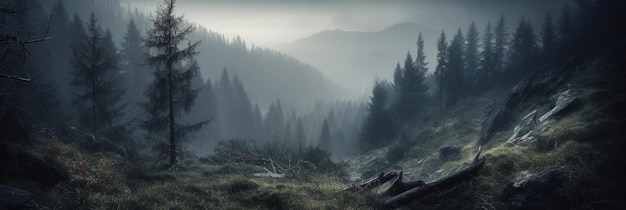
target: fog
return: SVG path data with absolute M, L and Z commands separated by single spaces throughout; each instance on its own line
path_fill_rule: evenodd
M 471 21 L 475 22 L 481 34 L 488 20 L 495 24 L 501 14 L 505 15 L 509 30 L 513 29 L 522 16 L 529 20 L 537 30 L 545 14 L 549 12 L 557 16 L 561 7 L 569 0 L 532 1 L 518 0 L 503 1 L 497 0 L 480 0 L 476 1 L 448 0 L 441 1 L 415 0 L 384 1 L 364 0 L 287 1 L 271 0 L 252 1 L 248 0 L 214 0 L 208 1 L 188 0 L 178 2 L 178 11 L 191 21 L 229 37 L 240 36 L 251 45 L 270 48 L 284 52 L 315 67 L 331 80 L 347 88 L 354 94 L 360 96 L 368 92 L 375 78 L 390 79 L 396 63 L 404 58 L 408 50 L 415 55 L 415 44 L 417 33 L 422 32 L 425 39 L 426 51 L 430 72 L 434 70 L 436 50 L 435 41 L 443 29 L 450 36 L 460 27 L 465 32 Z M 121 0 L 121 5 L 129 5 L 148 11 L 153 10 L 160 0 Z M 415 23 L 419 28 L 406 28 L 384 34 L 385 30 L 399 23 Z M 353 35 L 358 37 L 371 36 L 376 37 L 358 40 L 346 35 L 341 32 L 364 32 Z M 325 31 L 329 37 L 321 41 L 314 36 Z M 410 32 L 410 34 L 397 34 L 403 32 Z

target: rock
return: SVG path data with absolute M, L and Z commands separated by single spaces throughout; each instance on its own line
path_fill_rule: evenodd
M 27 191 L 19 189 L 4 185 L 0 185 L 0 210 L 9 209 L 39 209 L 39 205 L 33 200 L 33 194 Z
M 518 124 L 514 129 L 512 136 L 508 139 L 506 143 L 509 144 L 525 145 L 533 141 L 534 137 L 532 136 L 533 132 L 537 126 L 537 110 L 534 110 L 522 118 Z
M 532 77 L 521 82 L 512 89 L 510 93 L 506 96 L 504 100 L 500 102 L 490 109 L 482 123 L 479 138 L 480 143 L 483 144 L 490 140 L 494 133 L 501 129 L 503 125 L 508 124 L 511 113 L 531 95 L 537 92 L 546 91 L 548 85 L 545 80 L 534 83 Z
M 512 201 L 514 206 L 520 209 L 545 209 L 544 205 L 548 200 L 550 193 L 560 186 L 566 181 L 570 171 L 563 166 L 550 166 L 538 173 L 534 174 L 527 171 L 518 172 L 512 181 L 512 186 L 514 190 L 514 195 Z
M 559 94 L 559 95 L 556 101 L 554 108 L 553 108 L 542 116 L 540 117 L 539 122 L 543 122 L 552 116 L 558 114 L 564 110 L 574 102 L 577 98 L 578 93 L 572 89 L 568 89 Z

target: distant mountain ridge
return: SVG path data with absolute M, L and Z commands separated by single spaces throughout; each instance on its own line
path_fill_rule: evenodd
M 314 66 L 336 81 L 343 81 L 343 85 L 359 90 L 370 85 L 375 77 L 379 77 L 385 79 L 389 79 L 397 61 L 403 61 L 409 49 L 414 57 L 418 35 L 421 31 L 425 40 L 425 46 L 428 60 L 433 64 L 436 51 L 436 38 L 438 34 L 434 29 L 415 23 L 406 22 L 396 24 L 380 31 L 372 32 L 336 30 L 324 30 L 305 38 L 286 44 L 275 45 L 274 48 L 289 54 Z

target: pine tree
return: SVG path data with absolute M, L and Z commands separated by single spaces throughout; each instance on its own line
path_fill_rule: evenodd
M 57 0 L 54 5 L 51 12 L 52 16 L 52 21 L 50 24 L 50 36 L 55 40 L 48 43 L 50 49 L 52 49 L 56 52 L 50 54 L 50 60 L 54 61 L 51 67 L 51 72 L 53 73 L 56 85 L 58 89 L 59 96 L 61 100 L 61 107 L 65 109 L 64 112 L 70 113 L 70 106 L 69 102 L 71 99 L 69 96 L 70 87 L 68 83 L 71 80 L 72 76 L 68 70 L 71 68 L 71 50 L 70 33 L 71 35 L 70 26 L 70 18 L 64 5 L 62 0 Z
M 577 46 L 575 42 L 576 42 L 575 34 L 576 32 L 576 26 L 574 21 L 574 17 L 573 11 L 567 2 L 561 10 L 561 15 L 559 19 L 558 29 L 558 33 L 560 40 L 558 46 L 559 56 L 561 61 L 565 61 L 565 60 L 570 58 L 574 53 L 574 47 Z
M 507 60 L 506 54 L 507 56 L 508 36 L 509 38 L 508 30 L 505 21 L 504 15 L 501 15 L 499 20 L 496 25 L 494 33 L 495 37 L 494 53 L 495 75 L 499 74 L 503 72 L 505 67 L 505 63 Z
M 126 95 L 126 99 L 129 103 L 130 106 L 128 110 L 130 118 L 134 118 L 142 113 L 139 103 L 148 100 L 143 93 L 145 89 L 148 85 L 152 76 L 147 68 L 145 68 L 141 33 L 132 18 L 128 25 L 121 44 L 122 48 L 120 52 L 121 58 L 122 68 L 126 78 L 128 91 Z
M 493 82 L 495 76 L 497 66 L 495 66 L 495 52 L 493 43 L 494 37 L 493 31 L 491 27 L 491 23 L 488 22 L 483 35 L 483 47 L 480 56 L 481 57 L 479 74 L 477 75 L 479 86 L 484 88 Z
M 472 22 L 469 27 L 468 32 L 466 38 L 465 57 L 465 70 L 467 77 L 467 85 L 474 88 L 478 85 L 479 65 L 479 55 L 478 51 L 479 33 L 474 22 Z
M 122 114 L 121 107 L 118 105 L 123 94 L 124 90 L 120 88 L 115 76 L 119 67 L 117 59 L 117 53 L 111 39 L 110 34 L 103 36 L 94 14 L 92 12 L 87 28 L 88 34 L 84 35 L 85 39 L 81 42 L 73 46 L 72 55 L 72 68 L 71 72 L 74 77 L 71 82 L 72 85 L 81 88 L 80 93 L 77 93 L 73 101 L 73 105 L 78 108 L 80 120 L 84 125 L 88 125 L 92 132 L 96 132 L 113 124 L 113 120 Z
M 323 123 L 322 126 L 319 140 L 318 147 L 330 153 L 331 151 L 332 153 L 332 144 L 329 125 L 327 118 L 325 118 Z
M 428 89 L 428 87 L 424 82 L 424 72 L 420 71 L 425 69 L 424 60 L 420 60 L 420 69 L 417 68 L 416 63 L 413 62 L 411 54 L 408 52 L 403 69 L 399 69 L 399 64 L 394 72 L 394 78 L 398 77 L 399 81 L 395 86 L 396 94 L 396 99 L 393 104 L 393 108 L 397 119 L 403 122 L 409 122 L 415 119 L 422 110 Z M 423 50 L 423 40 L 418 39 L 418 46 L 421 40 L 422 46 L 421 51 L 422 51 L 420 55 L 422 59 L 426 59 Z M 403 76 L 397 76 L 396 73 L 397 73 Z M 418 47 L 418 53 L 420 50 Z
M 149 53 L 146 58 L 146 63 L 152 67 L 154 79 L 145 92 L 149 100 L 144 106 L 152 118 L 147 122 L 152 128 L 160 129 L 169 128 L 169 164 L 174 167 L 177 163 L 177 143 L 179 138 L 184 138 L 187 132 L 191 130 L 200 128 L 204 123 L 189 125 L 181 125 L 176 123 L 176 117 L 180 116 L 181 111 L 188 112 L 193 104 L 199 90 L 191 88 L 191 81 L 197 74 L 199 68 L 196 62 L 191 59 L 199 53 L 195 50 L 201 42 L 193 42 L 189 41 L 183 49 L 179 49 L 180 45 L 195 28 L 192 26 L 183 27 L 183 17 L 173 15 L 175 0 L 165 0 L 163 5 L 158 7 L 155 17 L 152 21 L 153 27 L 147 31 L 146 39 L 144 41 L 144 46 Z M 182 63 L 183 61 L 192 61 L 184 65 Z
M 216 93 L 218 100 L 218 104 L 219 116 L 221 128 L 222 136 L 227 139 L 236 138 L 236 132 L 234 127 L 233 116 L 233 103 L 232 105 L 233 97 L 233 90 L 230 77 L 227 69 L 223 68 L 220 78 L 216 84 Z
M 232 83 L 233 91 L 233 100 L 231 105 L 233 109 L 233 116 L 230 116 L 233 118 L 234 122 L 233 126 L 237 128 L 237 133 L 239 133 L 240 137 L 247 138 L 251 138 L 255 137 L 253 121 L 253 108 L 251 104 L 250 100 L 242 82 L 237 75 L 234 75 Z
M 515 32 L 511 43 L 510 58 L 509 65 L 513 67 L 519 68 L 528 67 L 532 66 L 536 60 L 536 57 L 538 53 L 538 48 L 535 39 L 535 35 L 532 27 L 529 21 L 527 21 L 523 16 Z
M 464 50 L 464 39 L 463 34 L 460 28 L 459 28 L 448 48 L 448 63 L 446 77 L 443 79 L 446 80 L 447 97 L 447 101 L 446 106 L 450 107 L 456 103 L 464 91 L 465 82 L 464 57 L 463 58 Z
M 548 62 L 553 60 L 555 58 L 557 51 L 557 44 L 556 46 L 557 39 L 555 29 L 553 22 L 552 17 L 550 13 L 547 13 L 545 17 L 544 24 L 542 28 L 541 34 L 542 40 L 542 57 L 544 62 Z
M 306 143 L 306 136 L 304 128 L 300 118 L 299 119 L 298 117 L 296 130 L 294 138 L 296 142 L 298 150 L 301 154 L 303 152 L 304 146 Z
M 277 141 L 282 139 L 283 130 L 284 126 L 284 116 L 282 106 L 279 98 L 276 102 L 271 104 L 268 112 L 265 118 L 264 124 L 267 138 L 271 141 Z
M 438 54 L 437 55 L 437 63 L 435 72 L 435 76 L 439 87 L 439 101 L 440 113 L 442 112 L 444 92 L 447 91 L 446 87 L 447 83 L 445 78 L 447 77 L 448 65 L 449 54 L 448 49 L 448 44 L 446 40 L 446 36 L 444 31 L 442 31 L 437 43 Z
M 368 150 L 380 147 L 389 143 L 394 137 L 394 122 L 391 117 L 389 109 L 389 87 L 388 82 L 376 80 L 372 91 L 372 95 L 370 98 L 370 102 L 366 105 L 367 115 L 362 126 L 360 136 L 361 141 L 359 145 L 361 149 Z
M 421 32 L 420 32 L 418 36 L 417 47 L 417 54 L 415 62 L 416 69 L 423 75 L 425 75 L 428 71 L 428 62 L 426 62 L 426 57 L 427 57 L 424 51 L 424 40 L 423 40 Z

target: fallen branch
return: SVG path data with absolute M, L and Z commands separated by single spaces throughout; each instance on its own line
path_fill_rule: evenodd
M 401 171 L 391 186 L 386 192 L 386 194 L 393 196 L 397 195 L 401 193 L 414 188 L 423 186 L 425 185 L 424 181 L 420 180 L 417 180 L 405 182 L 402 181 L 402 171 Z
M 385 183 L 398 176 L 399 176 L 399 172 L 392 172 L 394 171 L 386 173 L 382 173 L 377 177 L 370 180 L 364 182 L 358 185 L 354 185 L 345 189 L 341 191 L 358 192 L 367 191 L 371 189 L 379 186 L 384 183 Z
M 440 189 L 448 187 L 453 186 L 468 179 L 480 169 L 481 169 L 485 162 L 485 159 L 483 158 L 478 159 L 478 154 L 473 162 L 461 167 L 456 170 L 451 174 L 428 183 L 427 183 L 420 187 L 416 187 L 401 193 L 396 196 L 390 198 L 384 201 L 384 205 L 387 207 L 397 207 L 401 205 L 405 204 L 411 201 L 418 200 Z

